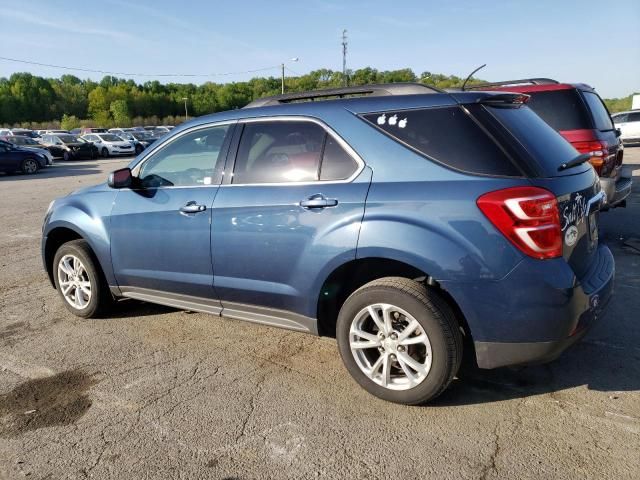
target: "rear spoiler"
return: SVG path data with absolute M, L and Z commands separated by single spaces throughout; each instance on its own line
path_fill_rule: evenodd
M 530 99 L 530 95 L 519 93 L 501 93 L 499 94 L 491 95 L 478 99 L 476 103 L 499 106 L 520 106 L 527 103 Z

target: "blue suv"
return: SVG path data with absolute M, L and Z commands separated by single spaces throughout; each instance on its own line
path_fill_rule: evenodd
M 443 92 L 417 83 L 355 87 L 273 97 L 255 101 L 242 109 L 205 116 L 185 123 L 146 150 L 126 168 L 113 172 L 107 182 L 53 201 L 45 216 L 42 244 L 44 267 L 67 308 L 79 317 L 103 316 L 114 301 L 124 297 L 336 338 L 341 356 L 350 374 L 366 390 L 383 399 L 406 404 L 421 404 L 440 394 L 455 377 L 463 359 L 485 368 L 550 361 L 582 336 L 603 311 L 613 292 L 614 262 L 610 249 L 598 243 L 598 214 L 604 198 L 588 155 L 582 155 L 526 106 L 528 95 L 502 92 Z

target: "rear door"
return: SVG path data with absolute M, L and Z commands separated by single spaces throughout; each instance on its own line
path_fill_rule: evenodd
M 267 120 L 248 121 L 237 128 L 241 131 L 232 175 L 228 175 L 215 200 L 213 216 L 213 252 L 216 290 L 220 296 L 225 312 L 243 310 L 249 305 L 288 311 L 316 318 L 318 280 L 338 265 L 355 257 L 358 235 L 371 175 L 357 155 L 344 141 L 318 121 L 300 117 L 281 117 Z

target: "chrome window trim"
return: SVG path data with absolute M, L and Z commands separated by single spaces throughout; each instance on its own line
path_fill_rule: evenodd
M 158 144 L 154 143 L 147 154 L 131 169 L 133 175 L 137 177 L 143 164 L 148 161 L 169 145 L 185 135 L 192 133 L 199 130 L 221 126 L 237 124 L 237 120 L 225 120 L 227 121 L 213 122 L 199 125 L 186 129 L 167 140 Z M 215 185 L 189 186 L 183 186 L 157 187 L 157 189 L 172 188 L 190 188 L 197 187 L 195 188 L 218 186 L 217 184 Z
M 238 125 L 243 125 L 249 123 L 255 123 L 279 121 L 305 121 L 317 124 L 324 129 L 327 134 L 332 136 L 335 141 L 356 161 L 358 167 L 354 173 L 346 179 L 338 180 L 329 180 L 325 181 L 319 180 L 299 182 L 281 182 L 259 183 L 235 183 L 221 184 L 220 187 L 234 187 L 251 186 L 255 187 L 264 186 L 296 186 L 337 184 L 350 183 L 358 177 L 362 172 L 366 165 L 360 156 L 339 134 L 323 121 L 315 117 L 300 115 L 282 115 L 280 116 L 253 117 L 238 120 Z M 225 170 L 225 175 L 229 175 L 233 183 L 233 172 L 227 173 Z M 233 163 L 234 170 L 237 157 L 237 151 Z M 243 140 L 241 136 L 240 142 Z

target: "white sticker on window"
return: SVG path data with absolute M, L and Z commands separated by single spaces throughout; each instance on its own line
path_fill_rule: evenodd
M 386 114 L 381 114 L 377 119 L 377 124 L 380 125 L 384 125 L 386 122 Z
M 210 177 L 204 177 L 203 182 L 206 185 L 210 185 L 212 182 L 212 178 Z
M 404 118 L 398 122 L 398 127 L 401 128 L 405 128 L 407 124 L 407 118 Z
M 395 126 L 398 118 L 396 114 L 393 115 L 393 116 L 389 118 L 388 124 L 392 126 Z

